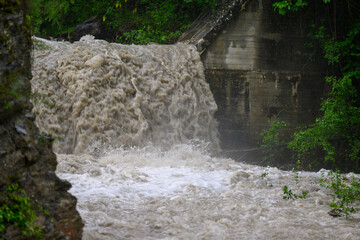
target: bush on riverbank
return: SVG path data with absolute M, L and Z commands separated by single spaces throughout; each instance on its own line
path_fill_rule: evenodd
M 159 0 L 155 1 L 149 0 L 135 0 L 131 1 L 123 0 L 106 0 L 102 1 L 90 0 L 69 1 L 59 0 L 47 1 L 49 0 L 34 0 L 30 2 L 31 12 L 31 17 L 34 34 L 40 36 L 63 37 L 68 38 L 77 25 L 96 15 L 101 19 L 107 32 L 111 33 L 107 40 L 122 43 L 146 44 L 150 42 L 165 43 L 172 43 L 179 37 L 183 30 L 187 28 L 202 11 L 216 6 L 216 0 Z

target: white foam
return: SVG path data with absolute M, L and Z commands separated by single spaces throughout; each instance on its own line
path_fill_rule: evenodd
M 73 152 L 78 154 L 58 154 L 57 175 L 72 182 L 71 192 L 79 199 L 77 207 L 85 223 L 83 239 L 109 240 L 132 239 L 271 239 L 360 239 L 360 220 L 349 221 L 343 218 L 333 218 L 328 213 L 332 196 L 330 191 L 321 187 L 318 182 L 321 173 L 300 172 L 296 180 L 293 173 L 273 168 L 266 168 L 239 163 L 229 159 L 215 158 L 208 155 L 208 149 L 218 149 L 217 127 L 213 117 L 216 105 L 204 77 L 202 65 L 199 56 L 194 47 L 184 45 L 168 46 L 126 46 L 95 40 L 90 35 L 73 44 L 41 40 L 47 47 L 35 52 L 32 84 L 34 93 L 38 97 L 34 101 L 37 118 L 36 122 L 43 131 L 52 133 L 59 138 L 55 148 L 58 153 L 68 153 Z M 286 185 L 297 194 L 307 190 L 307 199 L 284 200 L 282 187 Z M 203 141 L 191 141 L 198 138 Z
M 119 149 L 116 153 L 97 159 L 90 156 L 58 155 L 59 165 L 57 172 L 60 177 L 67 179 L 74 185 L 71 191 L 78 199 L 78 208 L 86 223 L 84 235 L 84 239 L 290 239 L 357 239 L 360 235 L 360 222 L 356 220 L 350 221 L 343 218 L 333 218 L 328 213 L 332 196 L 330 191 L 321 187 L 318 182 L 321 173 L 300 172 L 297 181 L 294 173 L 283 171 L 276 168 L 266 168 L 238 163 L 230 159 L 214 158 L 193 146 L 185 145 L 178 145 L 167 151 L 162 151 L 152 148 L 134 148 L 130 150 Z M 303 190 L 308 192 L 307 199 L 283 200 L 282 188 L 285 184 L 298 195 Z M 260 177 L 265 172 L 269 174 L 264 178 Z M 77 169 L 72 174 L 70 169 Z
M 57 139 L 54 150 L 60 153 L 98 153 L 107 148 L 116 148 L 122 146 L 146 146 L 150 144 L 167 149 L 176 143 L 185 143 L 192 139 L 204 140 L 212 143 L 214 151 L 219 149 L 218 136 L 216 128 L 217 124 L 213 117 L 217 107 L 209 87 L 204 78 L 203 67 L 200 57 L 194 46 L 182 44 L 164 46 L 154 45 L 144 46 L 122 45 L 94 39 L 90 36 L 85 36 L 80 41 L 72 44 L 65 42 L 55 42 L 39 39 L 46 47 L 35 48 L 32 72 L 33 76 L 32 83 L 34 110 L 37 116 L 36 123 L 43 132 L 50 133 Z

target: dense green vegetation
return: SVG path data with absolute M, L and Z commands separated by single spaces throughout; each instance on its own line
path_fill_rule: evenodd
M 17 226 L 21 231 L 23 236 L 33 239 L 42 239 L 42 233 L 39 226 L 35 226 L 34 223 L 36 219 L 35 208 L 31 202 L 31 198 L 27 197 L 24 190 L 19 188 L 20 187 L 16 184 L 7 187 L 7 196 L 2 197 L 0 204 L 0 234 L 5 231 L 6 226 L 13 225 Z M 4 238 L 0 238 L 0 240 Z
M 322 186 L 334 191 L 334 199 L 330 205 L 333 209 L 332 216 L 348 215 L 351 213 L 360 211 L 360 209 L 353 207 L 360 202 L 360 179 L 354 176 L 348 177 L 339 171 L 347 171 L 360 172 L 360 52 L 360 2 L 353 0 L 340 2 L 333 0 L 316 1 L 328 5 L 327 8 L 332 10 L 331 19 L 323 19 L 319 25 L 314 24 L 308 35 L 311 40 L 310 48 L 317 44 L 321 47 L 323 54 L 329 65 L 329 74 L 326 79 L 331 89 L 327 98 L 323 100 L 321 109 L 322 115 L 311 125 L 302 127 L 296 130 L 288 144 L 288 148 L 293 150 L 294 158 L 299 168 L 312 169 L 317 169 L 324 167 L 331 169 L 326 176 L 325 172 L 320 180 Z M 272 145 L 278 146 L 282 141 L 278 132 L 285 126 L 284 122 L 270 121 L 270 129 L 263 131 L 263 146 L 268 147 Z M 302 0 L 284 0 L 273 3 L 274 10 L 283 15 L 290 11 L 298 11 L 302 8 L 315 3 Z M 307 194 L 297 195 L 284 185 L 284 199 L 304 198 Z M 342 10 L 342 14 L 337 14 L 338 7 Z M 342 22 L 341 29 L 337 24 Z
M 340 169 L 344 171 L 360 171 L 359 161 L 360 153 L 360 99 L 359 94 L 360 86 L 359 82 L 360 76 L 360 19 L 356 13 L 360 13 L 360 3 L 354 1 L 350 1 L 341 5 L 337 5 L 336 1 L 322 0 L 323 4 L 327 4 L 329 8 L 344 7 L 348 7 L 347 15 L 343 14 L 339 15 L 331 15 L 331 22 L 324 19 L 320 25 L 313 25 L 312 30 L 308 35 L 312 42 L 316 43 L 321 47 L 323 54 L 329 65 L 329 74 L 326 79 L 331 89 L 327 98 L 323 100 L 321 110 L 323 114 L 311 125 L 298 130 L 294 133 L 292 141 L 288 142 L 288 147 L 296 152 L 296 160 L 300 160 L 303 167 L 309 168 L 323 166 L 333 169 Z M 284 0 L 273 4 L 275 11 L 279 11 L 280 14 L 284 14 L 288 11 L 296 11 L 303 7 L 307 6 L 308 2 L 301 0 Z M 337 18 L 341 18 L 342 25 L 340 30 L 336 31 Z
M 289 143 L 289 147 L 298 152 L 298 157 L 302 160 L 319 148 L 324 152 L 323 162 L 333 168 L 340 168 L 349 171 L 354 171 L 359 172 L 360 130 L 360 100 L 358 91 L 360 74 L 360 22 L 358 19 L 349 29 L 348 34 L 341 40 L 336 40 L 332 37 L 325 34 L 322 30 L 322 25 L 319 29 L 319 34 L 316 36 L 321 43 L 326 57 L 330 65 L 337 65 L 340 74 L 328 76 L 326 80 L 331 85 L 331 90 L 327 99 L 323 100 L 321 109 L 323 113 L 322 117 L 318 118 L 315 123 L 306 129 L 295 132 L 293 141 Z
M 32 0 L 30 4 L 33 30 L 36 35 L 57 37 L 62 36 L 66 38 L 70 37 L 70 33 L 74 30 L 76 25 L 86 20 L 95 15 L 102 19 L 103 24 L 108 32 L 113 34 L 107 38 L 112 41 L 123 43 L 145 44 L 149 42 L 166 43 L 174 42 L 180 35 L 199 14 L 202 10 L 216 7 L 216 0 L 105 0 L 101 1 L 91 0 Z

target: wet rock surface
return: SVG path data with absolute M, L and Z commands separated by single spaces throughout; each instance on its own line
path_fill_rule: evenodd
M 25 118 L 24 117 L 28 108 L 15 114 L 1 122 L 0 129 L 0 183 L 1 195 L 5 197 L 6 187 L 12 184 L 18 183 L 21 188 L 25 190 L 27 196 L 31 198 L 32 204 L 36 207 L 40 206 L 45 210 L 37 212 L 37 217 L 36 224 L 40 224 L 44 239 L 63 239 L 67 237 L 71 239 L 80 239 L 83 224 L 81 219 L 75 208 L 77 199 L 67 192 L 71 187 L 70 183 L 60 180 L 54 173 L 57 163 L 55 154 L 51 151 L 51 142 L 43 136 L 39 134 L 32 120 Z M 19 228 L 7 226 L 5 232 L 0 234 L 0 236 L 6 239 L 27 239 L 21 233 Z M 45 214 L 48 210 L 49 214 Z
M 76 41 L 80 40 L 81 37 L 86 35 L 90 35 L 94 36 L 98 39 L 105 39 L 106 35 L 107 35 L 104 29 L 101 19 L 97 16 L 93 16 L 82 23 L 77 25 L 71 35 L 72 36 L 72 40 Z
M 31 112 L 32 107 L 29 102 L 30 90 L 30 54 L 31 44 L 28 26 L 25 22 L 26 7 L 23 2 L 12 0 L 0 3 L 0 36 L 1 40 L 0 51 L 0 157 L 0 205 L 5 204 L 7 186 L 17 184 L 31 200 L 31 204 L 35 206 L 37 218 L 35 225 L 39 223 L 44 239 L 81 239 L 83 223 L 76 209 L 76 198 L 67 192 L 71 184 L 58 178 L 55 174 L 57 163 L 55 154 L 52 152 L 50 139 L 40 134 L 34 123 L 35 116 Z M 13 224 L 4 221 L 5 230 L 0 233 L 0 238 L 7 239 L 28 239 L 29 237 L 23 236 L 21 230 Z

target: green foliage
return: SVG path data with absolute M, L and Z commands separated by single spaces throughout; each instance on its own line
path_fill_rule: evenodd
M 264 158 L 266 161 L 268 165 L 273 165 L 277 157 L 280 153 L 282 149 L 282 148 L 285 144 L 284 136 L 280 131 L 284 128 L 286 127 L 286 123 L 283 121 L 279 121 L 275 119 L 276 120 L 270 120 L 268 121 L 269 127 L 269 129 L 264 129 L 260 134 L 262 138 L 261 141 L 260 147 L 263 148 Z
M 17 99 L 19 98 L 19 94 L 15 92 L 8 87 L 6 87 L 2 84 L 0 84 L 0 107 L 5 107 L 3 108 L 7 109 L 11 108 L 11 105 L 10 100 L 13 99 Z
M 278 11 L 280 15 L 284 15 L 289 11 L 297 11 L 307 6 L 308 5 L 308 1 L 304 0 L 281 0 L 283 1 L 278 1 L 274 3 L 273 2 L 274 11 L 278 10 Z M 330 0 L 323 0 L 324 3 L 329 3 L 332 1 Z
M 305 199 L 307 195 L 307 192 L 303 191 L 302 192 L 301 194 L 297 194 L 293 193 L 291 189 L 290 189 L 286 186 L 284 186 L 283 189 L 283 199 Z
M 328 32 L 324 24 L 318 27 L 313 26 L 309 36 L 314 41 L 307 46 L 313 47 L 314 43 L 318 43 L 322 48 L 325 57 L 333 69 L 338 69 L 335 74 L 326 78 L 327 83 L 332 87 L 328 97 L 323 100 L 321 109 L 323 113 L 314 123 L 304 129 L 298 129 L 293 136 L 293 140 L 288 143 L 288 147 L 296 152 L 299 166 L 302 161 L 306 161 L 316 155 L 321 157 L 323 164 L 333 169 L 339 167 L 343 170 L 360 171 L 359 163 L 360 143 L 360 101 L 359 94 L 360 86 L 359 82 L 360 74 L 360 20 L 358 17 L 349 29 L 346 35 L 341 38 L 336 36 L 336 32 L 331 36 Z M 352 213 L 360 211 L 360 209 L 355 207 L 360 203 L 360 179 L 353 176 L 349 178 L 337 171 L 329 171 L 327 177 L 323 172 L 320 182 L 321 186 L 328 188 L 334 192 L 334 197 L 333 201 L 330 205 L 336 214 L 348 216 Z M 301 0 L 287 0 L 274 3 L 274 11 L 278 10 L 280 14 L 284 15 L 287 11 L 296 11 L 308 4 Z M 294 194 L 287 186 L 284 186 L 284 199 L 297 198 L 303 198 L 307 194 L 298 195 Z M 330 3 L 332 0 L 323 0 L 324 3 Z M 318 155 L 321 151 L 322 155 Z M 349 9 L 352 7 L 348 5 Z
M 311 166 L 323 164 L 325 166 L 333 169 L 340 168 L 345 171 L 360 171 L 359 161 L 360 143 L 360 100 L 359 96 L 360 60 L 360 19 L 356 19 L 354 24 L 350 26 L 347 34 L 342 38 L 331 36 L 322 21 L 322 25 L 318 26 L 312 25 L 312 29 L 308 35 L 312 41 L 307 45 L 312 47 L 317 44 L 321 46 L 325 57 L 332 68 L 338 69 L 337 74 L 326 78 L 327 83 L 332 87 L 328 97 L 323 100 L 321 110 L 324 114 L 316 119 L 315 123 L 297 131 L 293 136 L 293 140 L 287 146 L 296 152 L 297 159 L 303 161 L 302 166 Z M 300 7 L 306 6 L 302 0 L 291 1 L 287 0 L 274 3 L 274 10 L 281 10 L 280 14 L 284 14 L 288 10 L 296 11 Z M 330 3 L 330 0 L 323 0 L 324 3 Z M 315 53 L 311 53 L 311 58 Z M 316 155 L 319 159 L 314 158 Z
M 330 190 L 334 193 L 333 200 L 329 205 L 333 209 L 332 212 L 336 213 L 336 216 L 343 216 L 347 217 L 351 216 L 351 214 L 360 212 L 360 179 L 353 174 L 348 177 L 344 174 L 342 174 L 337 170 L 335 171 L 329 170 L 325 176 L 325 171 L 320 172 L 322 176 L 319 182 L 321 186 Z M 307 192 L 303 190 L 301 194 L 295 193 L 285 185 L 283 188 L 283 199 L 303 199 L 307 197 Z M 297 184 L 299 176 L 297 171 L 295 171 L 295 178 Z
M 331 207 L 342 215 L 348 216 L 352 213 L 360 212 L 360 208 L 355 208 L 356 203 L 358 207 L 360 203 L 360 179 L 353 175 L 349 178 L 344 175 L 339 173 L 339 171 L 329 171 L 326 177 L 324 172 L 322 172 L 322 179 L 320 180 L 321 186 L 325 187 L 333 191 L 334 195 L 333 202 L 330 203 L 330 207 Z
M 306 157 L 320 149 L 324 154 L 323 162 L 333 168 L 339 168 L 356 171 L 360 171 L 359 164 L 360 140 L 360 109 L 359 92 L 355 85 L 358 84 L 360 76 L 360 21 L 359 21 L 351 27 L 349 32 L 343 41 L 336 41 L 325 34 L 324 27 L 320 27 L 315 37 L 321 41 L 325 55 L 330 65 L 339 64 L 342 74 L 340 77 L 334 76 L 327 77 L 326 81 L 332 88 L 327 99 L 323 100 L 321 109 L 323 112 L 323 116 L 316 119 L 315 123 L 311 125 L 306 129 L 297 131 L 293 137 L 293 141 L 289 142 L 289 147 L 297 152 L 299 160 L 305 160 Z
M 301 194 L 297 194 L 295 193 L 285 185 L 283 188 L 283 199 L 305 199 L 307 197 L 307 193 L 306 191 L 302 191 Z M 300 178 L 298 169 L 300 169 L 300 166 L 298 161 L 297 164 L 297 169 L 295 170 L 293 170 L 294 176 L 294 178 L 297 186 L 299 184 L 299 180 Z
M 299 0 L 285 0 L 281 1 L 273 3 L 274 11 L 278 10 L 279 14 L 281 15 L 285 15 L 287 11 L 296 11 L 308 5 L 308 3 L 307 1 Z
M 269 174 L 268 171 L 265 170 L 263 174 L 261 175 L 261 179 L 265 179 L 268 174 Z
M 101 18 L 107 30 L 116 34 L 113 38 L 116 42 L 127 43 L 145 44 L 150 42 L 165 43 L 173 42 L 179 37 L 181 33 L 204 9 L 215 8 L 216 4 L 216 0 L 134 0 L 106 0 L 102 1 L 90 0 L 33 0 L 31 3 L 31 9 L 32 23 L 35 34 L 53 36 L 72 33 L 76 25 L 95 15 Z
M 5 84 L 1 83 L 0 84 L 0 108 L 3 108 L 8 109 L 12 108 L 13 101 L 18 100 L 21 98 L 25 98 L 29 95 L 28 94 L 22 85 L 23 79 L 21 74 L 14 73 L 10 73 L 8 74 L 4 74 L 3 79 L 5 79 Z
M 72 20 L 80 18 L 84 16 L 75 15 L 77 16 L 70 16 L 72 12 L 69 7 L 73 7 L 76 1 L 74 0 L 66 0 L 68 1 L 60 0 L 31 0 L 30 3 L 30 8 L 31 22 L 34 34 L 45 35 L 51 35 L 68 33 L 75 28 L 74 26 L 69 24 Z
M 264 180 L 266 184 L 267 187 L 273 187 L 272 183 L 270 183 L 268 178 L 267 177 L 269 174 L 269 167 L 267 167 L 264 172 L 264 173 L 261 174 L 260 179 Z
M 20 187 L 16 184 L 7 187 L 7 196 L 1 200 L 0 205 L 0 235 L 2 231 L 3 232 L 8 224 L 14 224 L 21 229 L 23 235 L 28 237 L 32 237 L 36 239 L 42 239 L 42 234 L 38 226 L 33 225 L 36 218 L 35 209 L 31 202 L 30 198 L 25 195 L 25 191 L 19 188 Z

